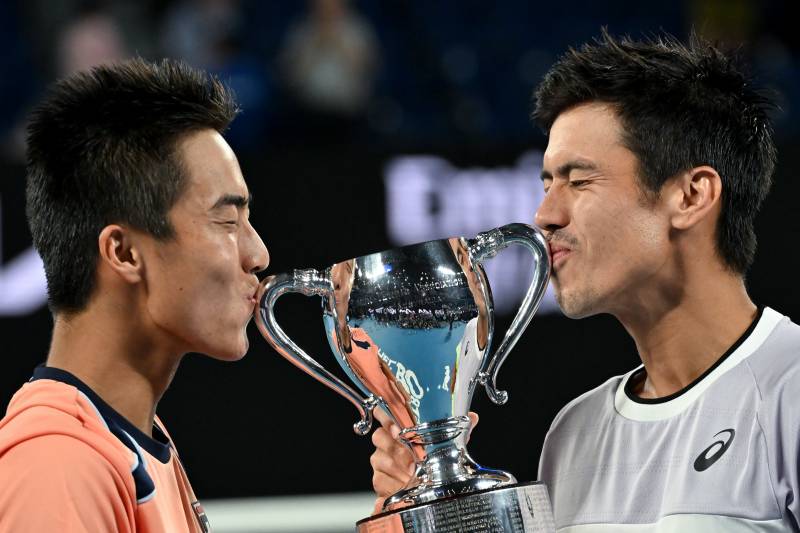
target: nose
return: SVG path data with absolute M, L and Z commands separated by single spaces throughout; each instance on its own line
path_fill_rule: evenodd
M 560 183 L 555 182 L 551 186 L 540 205 L 535 215 L 535 222 L 538 227 L 544 230 L 551 232 L 567 226 L 570 219 L 566 196 Z
M 263 241 L 254 228 L 250 224 L 248 220 L 246 224 L 248 235 L 245 241 L 247 245 L 242 247 L 243 255 L 243 268 L 248 272 L 254 274 L 265 270 L 269 264 L 269 253 Z

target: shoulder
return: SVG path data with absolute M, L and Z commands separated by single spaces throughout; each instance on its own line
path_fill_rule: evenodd
M 614 397 L 618 387 L 625 376 L 614 376 L 599 386 L 577 397 L 562 408 L 555 417 L 551 425 L 546 438 L 550 439 L 553 435 L 568 433 L 574 430 L 579 431 L 587 426 L 599 423 L 604 414 L 614 410 Z
M 772 322 L 772 328 L 764 334 L 759 347 L 746 360 L 747 366 L 752 374 L 762 399 L 767 401 L 785 396 L 800 393 L 800 327 L 788 318 L 770 309 L 766 309 L 764 313 L 766 318 Z
M 76 389 L 68 385 L 47 380 L 42 380 L 26 384 L 13 398 L 6 415 L 0 422 L 0 465 L 7 467 L 13 461 L 25 456 L 32 464 L 29 468 L 44 469 L 46 465 L 53 464 L 60 469 L 71 468 L 75 465 L 86 465 L 89 471 L 100 472 L 92 466 L 100 462 L 116 472 L 115 477 L 129 480 L 132 489 L 131 467 L 133 455 L 108 429 L 105 423 L 91 402 Z
M 0 475 L 4 480 L 14 478 L 22 481 L 26 479 L 63 479 L 69 484 L 74 483 L 78 484 L 122 480 L 121 476 L 103 454 L 94 447 L 72 436 L 54 433 L 35 437 L 19 443 L 9 448 L 0 458 Z
M 539 463 L 539 478 L 552 483 L 557 469 L 574 455 L 576 446 L 585 441 L 584 437 L 590 433 L 599 429 L 614 411 L 614 399 L 616 390 L 625 376 L 614 376 L 599 386 L 579 396 L 563 407 L 555 417 L 546 435 L 544 440 Z M 579 434 L 581 438 L 576 438 Z
M 95 416 L 79 399 L 79 392 L 74 387 L 48 380 L 42 380 L 25 384 L 12 398 L 5 416 L 0 422 L 0 457 L 11 447 L 36 437 L 54 434 L 70 434 L 77 435 L 91 432 L 93 425 L 102 425 L 99 416 Z M 95 418 L 93 424 L 91 418 Z
M 71 524 L 98 531 L 105 530 L 125 531 L 132 522 L 134 503 L 129 485 L 125 478 L 98 450 L 81 440 L 61 433 L 34 437 L 10 447 L 0 458 L 0 478 L 4 481 L 0 492 L 0 530 L 16 530 L 19 526 L 26 530 L 49 530 Z

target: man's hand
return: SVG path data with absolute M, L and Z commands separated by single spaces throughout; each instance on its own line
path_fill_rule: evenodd
M 382 427 L 378 428 L 372 435 L 372 441 L 376 448 L 370 458 L 370 463 L 373 469 L 373 487 L 377 497 L 373 514 L 381 512 L 385 498 L 401 490 L 409 481 L 415 470 L 415 461 L 409 449 L 398 440 L 400 429 L 381 408 L 376 408 L 373 413 L 376 419 L 380 421 Z M 471 423 L 470 434 L 478 422 L 478 415 L 471 411 L 469 415 Z

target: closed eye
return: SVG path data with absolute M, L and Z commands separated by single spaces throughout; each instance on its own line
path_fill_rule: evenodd
M 585 185 L 589 183 L 589 180 L 579 180 L 575 179 L 569 181 L 570 186 L 575 187 L 580 187 Z

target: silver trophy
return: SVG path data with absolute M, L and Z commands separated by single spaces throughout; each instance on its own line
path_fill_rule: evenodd
M 380 405 L 401 429 L 400 438 L 416 459 L 416 473 L 404 489 L 386 499 L 382 513 L 357 522 L 357 532 L 439 532 L 472 531 L 501 532 L 554 532 L 554 523 L 546 487 L 541 482 L 517 483 L 512 474 L 478 465 L 465 448 L 470 424 L 467 414 L 476 385 L 483 385 L 492 401 L 504 405 L 508 394 L 495 386 L 499 369 L 531 319 L 544 295 L 550 272 L 549 248 L 541 232 L 526 224 L 511 224 L 479 234 L 475 239 L 454 238 L 431 241 L 367 255 L 334 264 L 323 272 L 311 269 L 271 276 L 262 281 L 255 315 L 258 328 L 271 345 L 290 362 L 352 402 L 362 417 L 353 427 L 362 436 L 372 427 L 372 409 Z M 489 357 L 494 327 L 492 294 L 481 263 L 512 244 L 524 245 L 534 256 L 533 278 L 518 312 L 495 354 Z M 363 395 L 336 377 L 290 339 L 276 321 L 273 309 L 278 297 L 291 292 L 321 296 L 324 328 L 338 363 Z

